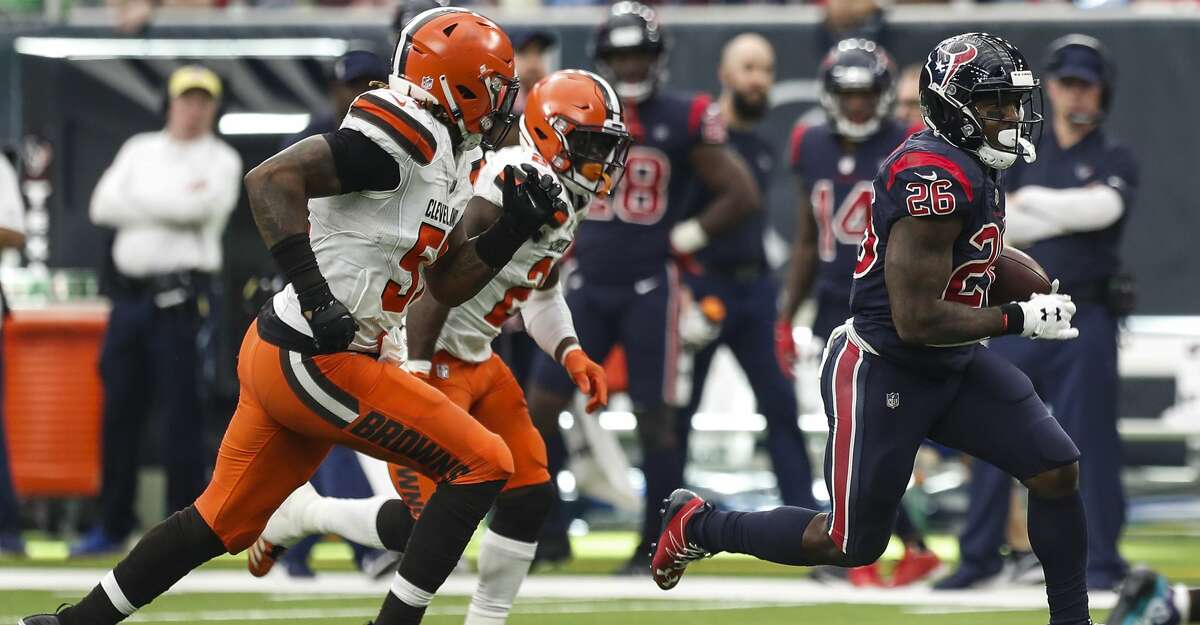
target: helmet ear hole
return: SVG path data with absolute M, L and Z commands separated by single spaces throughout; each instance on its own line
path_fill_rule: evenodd
M 450 37 L 459 24 L 453 23 L 443 29 L 443 33 L 446 37 Z
M 471 100 L 476 98 L 475 94 L 468 88 L 460 84 L 456 85 L 456 89 L 461 97 L 465 99 Z

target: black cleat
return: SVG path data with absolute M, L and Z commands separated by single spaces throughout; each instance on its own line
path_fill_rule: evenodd
M 64 621 L 59 615 L 66 608 L 71 606 L 65 603 L 59 606 L 54 614 L 38 614 L 27 616 L 18 620 L 17 625 L 62 625 Z

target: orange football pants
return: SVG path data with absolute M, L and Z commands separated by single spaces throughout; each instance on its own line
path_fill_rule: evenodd
M 377 361 L 373 356 L 353 352 L 308 356 L 279 348 L 259 338 L 256 322 L 249 328 L 241 346 L 237 370 L 240 384 L 239 403 L 221 444 L 211 482 L 196 502 L 196 508 L 231 554 L 244 550 L 258 537 L 270 517 L 287 496 L 311 477 L 333 444 L 340 444 L 385 461 L 413 469 L 432 483 L 467 484 L 509 479 L 513 472 L 513 457 L 503 440 L 436 389 L 394 365 Z
M 505 491 L 548 482 L 551 478 L 547 468 L 547 453 L 543 439 L 532 423 L 523 392 L 511 371 L 497 355 L 481 363 L 463 361 L 444 351 L 439 351 L 434 355 L 428 383 L 502 439 L 512 454 L 514 470 L 505 487 Z M 389 474 L 397 491 L 413 513 L 413 517 L 418 517 L 438 484 L 433 480 L 401 464 L 389 464 Z

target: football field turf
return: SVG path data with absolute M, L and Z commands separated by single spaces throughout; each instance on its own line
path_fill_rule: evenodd
M 815 622 L 824 625 L 1045 625 L 1043 592 L 1036 586 L 960 593 L 933 593 L 926 589 L 868 590 L 823 586 L 806 579 L 806 569 L 784 567 L 726 554 L 694 564 L 677 589 L 664 594 L 647 578 L 599 576 L 614 569 L 632 546 L 633 534 L 621 532 L 595 532 L 575 541 L 576 559 L 567 569 L 532 576 L 509 621 L 513 625 L 650 625 L 679 619 L 688 625 L 792 625 Z M 369 582 L 351 570 L 347 548 L 339 543 L 320 543 L 312 561 L 319 574 L 315 580 L 295 581 L 278 572 L 258 581 L 245 573 L 243 555 L 218 558 L 130 620 L 139 623 L 212 623 L 245 624 L 291 621 L 298 625 L 361 625 L 374 616 L 388 582 Z M 52 609 L 61 603 L 75 601 L 114 563 L 115 558 L 65 561 L 65 544 L 49 541 L 33 541 L 32 559 L 0 559 L 0 625 L 15 623 L 20 616 Z M 1182 582 L 1200 583 L 1200 537 L 1195 526 L 1133 528 L 1122 549 L 1133 562 L 1150 564 Z M 429 625 L 461 624 L 474 580 L 457 576 L 448 581 L 443 595 L 436 598 L 425 621 Z M 930 543 L 944 558 L 955 558 L 953 538 L 933 537 Z M 1113 598 L 1111 593 L 1092 596 L 1098 624 Z M 892 548 L 883 567 L 890 567 L 900 550 Z

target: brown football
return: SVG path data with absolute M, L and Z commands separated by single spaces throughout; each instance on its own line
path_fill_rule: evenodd
M 993 306 L 1016 301 L 1025 301 L 1034 293 L 1048 294 L 1051 289 L 1051 281 L 1045 270 L 1030 256 L 1016 248 L 1005 247 L 994 268 L 996 277 L 989 290 L 989 303 Z

